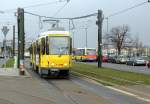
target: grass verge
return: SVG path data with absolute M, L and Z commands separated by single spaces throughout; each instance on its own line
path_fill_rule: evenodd
M 6 67 L 4 68 L 10 68 L 14 67 L 14 60 L 15 59 L 12 58 L 8 59 L 8 60 L 4 65 L 3 63 L 2 68 Z
M 88 77 L 96 79 L 99 82 L 103 84 L 110 85 L 124 85 L 122 86 L 135 85 L 142 84 L 146 85 L 150 85 L 150 75 L 141 74 L 132 72 L 120 71 L 108 68 L 97 68 L 97 66 L 89 65 L 90 64 L 77 63 L 73 63 L 72 73 L 79 76 L 90 76 Z

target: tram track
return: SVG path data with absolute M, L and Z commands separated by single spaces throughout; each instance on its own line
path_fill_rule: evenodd
M 57 92 L 58 91 L 62 94 L 67 98 L 71 100 L 70 101 L 74 104 L 80 104 L 80 103 L 76 101 L 77 100 L 73 98 L 70 94 L 63 90 L 54 83 L 47 79 L 45 80 L 49 83 L 48 84 L 52 85 L 56 90 L 57 88 Z
M 73 98 L 69 93 L 63 90 L 62 88 L 61 88 L 53 81 L 56 80 L 56 78 L 51 78 L 49 79 L 49 78 L 44 78 L 44 79 L 41 79 L 39 75 L 31 70 L 31 69 L 28 69 L 28 71 L 34 77 L 40 80 L 41 82 L 43 82 L 43 83 L 47 83 L 48 85 L 50 85 L 50 86 L 47 86 L 49 89 L 51 85 L 55 90 L 62 94 L 66 98 L 71 102 L 71 104 L 81 104 L 81 103 L 79 103 L 76 99 Z M 58 80 L 68 80 L 68 81 L 72 81 L 70 79 L 62 79 L 62 78 Z M 70 104 L 70 103 L 69 104 Z

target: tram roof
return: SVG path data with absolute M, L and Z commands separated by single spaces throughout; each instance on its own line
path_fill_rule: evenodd
M 69 36 L 69 32 L 67 31 L 47 31 L 42 33 L 41 32 L 40 37 L 43 37 L 51 35 L 63 34 Z
M 76 48 L 76 50 L 85 49 L 97 49 L 95 48 Z

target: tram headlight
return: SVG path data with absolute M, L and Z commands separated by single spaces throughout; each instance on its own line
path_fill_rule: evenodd
M 51 63 L 51 66 L 55 66 L 55 64 L 53 63 Z
M 64 66 L 67 66 L 69 64 L 65 63 Z

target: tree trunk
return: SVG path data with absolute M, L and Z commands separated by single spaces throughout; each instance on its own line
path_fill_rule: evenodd
M 121 49 L 119 47 L 118 49 L 118 55 L 122 54 L 121 53 Z

